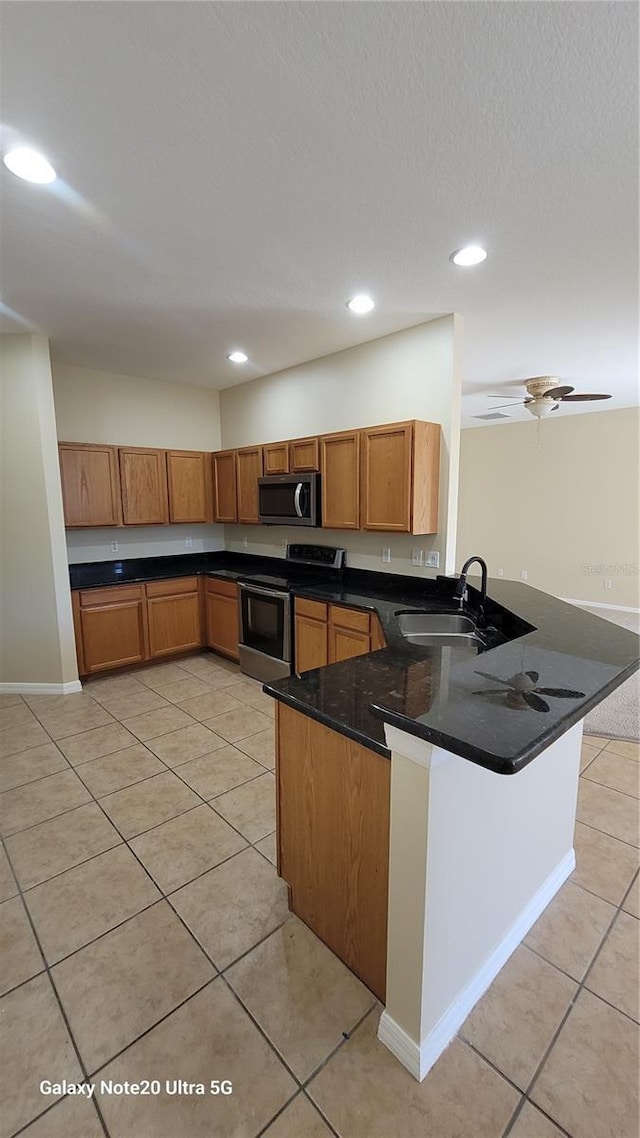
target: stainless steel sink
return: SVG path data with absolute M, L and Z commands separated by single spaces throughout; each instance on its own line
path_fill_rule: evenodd
M 461 614 L 416 612 L 401 612 L 396 614 L 399 630 L 408 641 L 425 647 L 434 646 L 456 646 L 470 648 L 483 645 L 472 618 Z

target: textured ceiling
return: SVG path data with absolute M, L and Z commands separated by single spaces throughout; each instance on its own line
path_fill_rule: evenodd
M 224 387 L 454 311 L 465 316 L 464 380 L 466 419 L 498 403 L 482 394 L 528 376 L 553 372 L 580 390 L 612 391 L 609 407 L 637 403 L 638 9 L 634 3 L 495 2 L 289 3 L 37 3 L 3 3 L 2 145 L 17 137 L 43 148 L 62 178 L 54 187 L 31 187 L 1 168 L 4 301 L 9 329 L 36 327 L 50 335 L 54 358 L 105 370 Z M 451 251 L 471 241 L 487 245 L 490 259 L 475 270 L 459 270 L 448 262 Z M 356 291 L 371 291 L 378 308 L 367 318 L 352 317 L 343 304 Z M 247 350 L 251 364 L 235 368 L 224 357 L 236 345 Z

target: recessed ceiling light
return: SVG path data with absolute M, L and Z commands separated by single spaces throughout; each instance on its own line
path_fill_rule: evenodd
M 227 358 L 232 362 L 238 364 L 242 364 L 248 362 L 248 356 L 244 352 L 239 350 L 236 350 L 228 354 Z
M 375 306 L 374 302 L 368 295 L 360 294 L 350 300 L 346 305 L 351 312 L 360 315 L 368 314 Z
M 43 155 L 28 147 L 19 147 L 8 152 L 4 157 L 4 163 L 13 174 L 25 180 L 40 184 L 49 184 L 57 178 L 56 172 Z
M 466 267 L 474 266 L 482 262 L 487 258 L 487 251 L 478 245 L 471 245 L 462 248 L 451 254 L 450 259 L 453 263 L 459 266 Z

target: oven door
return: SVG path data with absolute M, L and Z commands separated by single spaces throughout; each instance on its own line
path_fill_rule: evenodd
M 291 674 L 292 639 L 291 634 L 291 599 L 290 594 L 261 586 L 241 583 L 239 587 L 240 615 L 240 635 L 239 652 L 241 669 L 246 673 L 260 679 L 270 679 Z

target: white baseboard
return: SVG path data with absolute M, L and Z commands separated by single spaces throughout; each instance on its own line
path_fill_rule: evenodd
M 573 598 L 558 598 L 567 603 L 581 607 L 585 607 L 632 613 L 638 615 L 640 614 L 640 609 L 632 606 L 625 606 L 605 603 L 598 601 L 593 601 L 581 600 Z
M 414 1040 L 396 1023 L 385 1009 L 379 1022 L 378 1037 L 416 1079 L 421 1082 L 451 1041 L 474 1007 L 559 889 L 575 868 L 575 852 L 571 848 L 527 905 L 489 958 L 453 1002 L 420 1045 Z
M 0 682 L 0 694 L 22 694 L 26 695 L 43 694 L 57 694 L 64 695 L 83 691 L 80 679 L 64 683 L 4 683 Z

